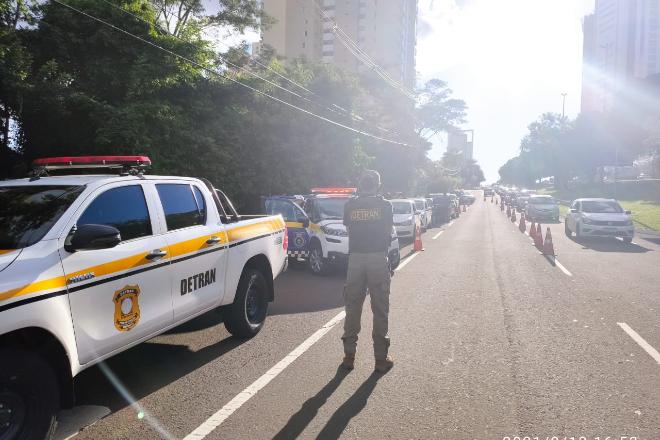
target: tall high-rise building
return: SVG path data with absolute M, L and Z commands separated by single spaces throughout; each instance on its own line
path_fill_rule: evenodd
M 264 11 L 277 21 L 262 33 L 262 44 L 272 46 L 277 54 L 290 59 L 304 57 L 312 61 L 322 61 L 334 64 L 348 71 L 358 73 L 374 69 L 374 64 L 388 78 L 408 89 L 413 89 L 415 82 L 415 67 L 417 0 L 262 0 Z
M 660 72 L 660 48 L 658 44 L 658 26 L 660 19 L 659 0 L 596 0 L 595 14 L 585 17 L 584 24 L 583 86 L 582 105 L 582 112 L 601 111 L 612 109 L 618 97 L 622 93 L 636 81 Z

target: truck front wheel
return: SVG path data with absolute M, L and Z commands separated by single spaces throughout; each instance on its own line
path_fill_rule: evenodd
M 0 350 L 0 406 L 0 440 L 26 440 L 49 439 L 53 437 L 56 426 L 56 418 L 59 407 L 59 391 L 58 382 L 52 369 L 41 357 L 34 353 L 18 349 L 12 350 Z
M 268 285 L 264 276 L 260 271 L 252 268 L 246 268 L 243 273 L 239 282 L 236 295 L 233 304 L 223 309 L 223 318 L 225 326 L 232 335 L 242 338 L 250 338 L 256 335 L 263 327 L 267 315 L 268 307 Z

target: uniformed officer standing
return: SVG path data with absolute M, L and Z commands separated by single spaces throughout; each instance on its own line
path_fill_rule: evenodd
M 375 359 L 375 371 L 386 372 L 393 366 L 393 362 L 388 356 L 389 341 L 388 325 L 390 283 L 390 268 L 388 260 L 388 251 L 391 240 L 393 221 L 392 204 L 377 194 L 380 187 L 380 176 L 377 171 L 367 170 L 361 178 L 358 187 L 358 197 L 347 202 L 344 212 L 344 223 L 348 229 L 349 241 L 349 258 L 347 278 L 344 291 L 346 318 L 345 317 L 343 341 L 345 356 L 342 364 L 345 368 L 353 369 L 358 337 L 361 327 L 362 309 L 368 287 L 373 315 L 373 344 Z

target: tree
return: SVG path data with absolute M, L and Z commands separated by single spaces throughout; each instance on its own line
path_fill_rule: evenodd
M 418 104 L 416 108 L 416 129 L 418 136 L 428 140 L 441 132 L 445 132 L 465 122 L 467 106 L 464 101 L 457 99 L 451 98 L 452 92 L 444 81 L 437 79 L 430 79 L 418 93 Z
M 0 142 L 0 176 L 10 174 L 15 160 L 15 153 L 11 147 L 10 130 L 11 121 L 17 118 L 21 111 L 23 104 L 23 94 L 25 87 L 25 79 L 28 73 L 30 61 L 30 55 L 20 38 L 20 27 L 34 23 L 35 4 L 27 0 L 0 0 L 0 129 L 1 133 Z
M 266 25 L 271 22 L 270 18 L 264 13 L 257 0 L 215 0 L 215 2 L 205 2 L 201 0 L 150 0 L 156 12 L 154 23 L 159 24 L 172 35 L 180 37 L 193 35 L 199 37 L 201 31 L 208 31 L 213 28 L 227 27 L 242 34 L 247 28 L 259 29 L 260 25 Z M 209 13 L 208 8 L 218 9 L 216 13 Z

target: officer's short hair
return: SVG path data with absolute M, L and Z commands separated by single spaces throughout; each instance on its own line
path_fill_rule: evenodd
M 377 192 L 381 185 L 380 175 L 377 171 L 373 170 L 366 170 L 362 175 L 359 181 L 358 187 L 359 193 L 374 194 Z

